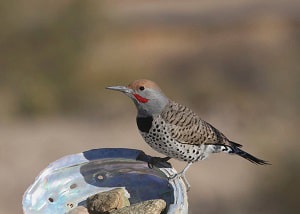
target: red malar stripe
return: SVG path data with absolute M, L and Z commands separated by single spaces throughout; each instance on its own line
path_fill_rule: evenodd
M 148 99 L 144 98 L 137 94 L 133 94 L 138 101 L 142 103 L 145 103 L 149 101 Z

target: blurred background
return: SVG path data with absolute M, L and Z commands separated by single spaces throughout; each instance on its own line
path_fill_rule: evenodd
M 300 169 L 299 146 L 300 80 L 300 2 L 295 0 L 243 0 L 215 1 L 206 0 L 196 1 L 146 1 L 138 0 L 118 1 L 62 0 L 46 1 L 30 0 L 24 1 L 10 0 L 0 2 L 0 137 L 0 164 L 1 168 L 0 185 L 0 213 L 22 213 L 21 199 L 24 192 L 41 170 L 51 162 L 63 156 L 95 148 L 112 147 L 126 147 L 140 149 L 152 155 L 159 155 L 144 143 L 138 132 L 135 122 L 136 111 L 130 100 L 123 95 L 103 89 L 111 85 L 126 85 L 135 79 L 146 78 L 156 81 L 170 98 L 191 108 L 234 141 L 244 145 L 245 150 L 271 162 L 272 166 L 257 166 L 237 157 L 220 154 L 193 165 L 187 174 L 192 187 L 189 193 L 189 213 L 250 213 L 299 213 Z M 172 159 L 172 165 L 180 171 L 185 164 Z

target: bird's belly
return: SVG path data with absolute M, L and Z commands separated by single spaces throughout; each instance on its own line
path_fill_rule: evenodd
M 180 143 L 171 138 L 167 133 L 158 134 L 154 135 L 150 133 L 140 132 L 146 143 L 151 147 L 158 152 L 163 154 L 169 157 L 177 159 L 181 161 L 192 162 L 198 161 L 198 160 L 206 158 L 203 146 L 187 144 Z

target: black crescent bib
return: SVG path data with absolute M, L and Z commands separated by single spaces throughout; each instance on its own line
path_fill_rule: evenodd
M 149 133 L 149 131 L 152 125 L 153 117 L 151 116 L 147 117 L 137 117 L 136 119 L 137 125 L 140 131 L 143 132 Z

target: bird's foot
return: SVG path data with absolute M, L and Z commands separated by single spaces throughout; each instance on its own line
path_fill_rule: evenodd
M 167 163 L 169 165 L 171 164 L 167 161 L 171 159 L 170 157 L 160 158 L 162 157 L 151 157 L 148 162 L 148 167 L 152 169 L 153 167 L 154 166 L 158 164 L 159 163 Z
M 181 173 L 176 173 L 176 174 L 169 177 L 168 179 L 171 180 L 177 179 L 181 178 L 185 185 L 188 193 L 189 189 L 190 191 L 191 186 L 188 181 L 186 177 L 184 172 L 179 172 Z
M 185 173 L 183 170 L 182 172 L 176 173 L 176 174 L 169 177 L 168 179 L 171 180 L 177 179 L 181 178 L 186 187 L 186 191 L 188 192 L 189 190 L 190 192 L 191 186 L 186 177 L 185 178 Z
M 187 170 L 192 164 L 192 162 L 189 162 L 184 168 L 182 171 L 170 177 L 169 180 L 171 180 L 177 178 L 181 178 L 184 183 L 185 183 L 187 190 L 188 191 L 189 191 L 191 186 L 190 185 L 188 181 L 185 176 L 185 174 Z

